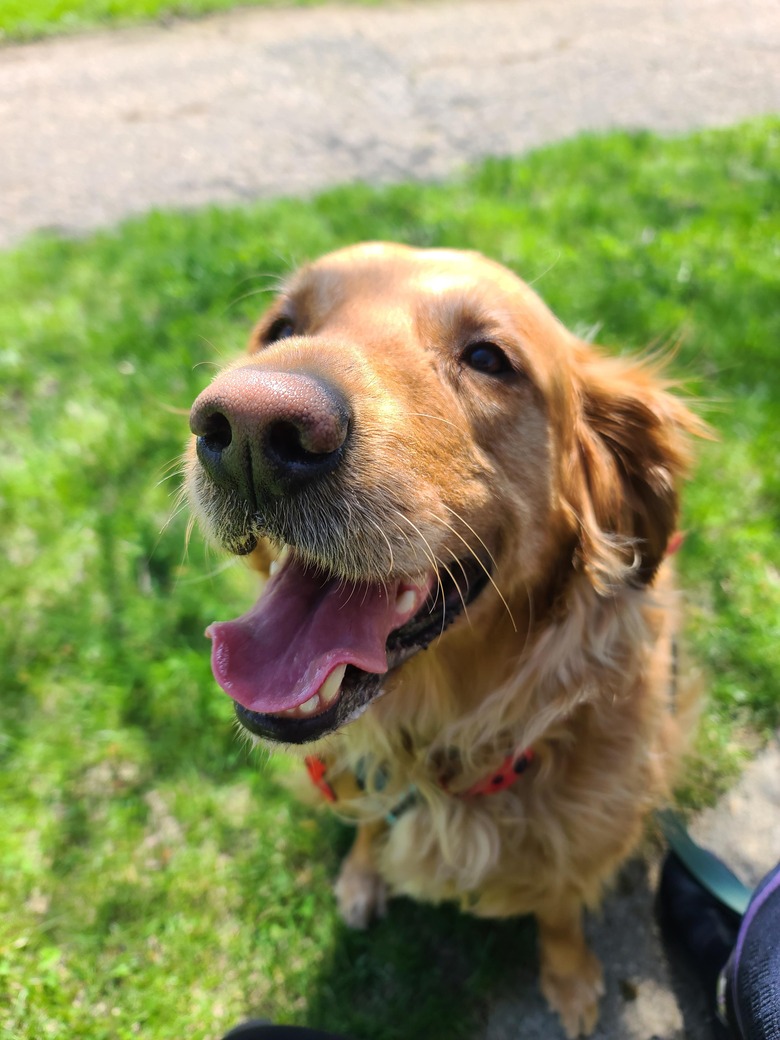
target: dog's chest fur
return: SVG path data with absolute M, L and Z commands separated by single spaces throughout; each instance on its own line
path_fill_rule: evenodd
M 578 887 L 583 903 L 597 903 L 605 876 L 604 862 L 619 863 L 638 840 L 646 810 L 665 795 L 670 762 L 676 756 L 681 738 L 670 682 L 674 614 L 658 589 L 653 607 L 636 598 L 612 616 L 613 661 L 593 669 L 594 649 L 570 639 L 577 652 L 566 655 L 563 634 L 558 669 L 542 674 L 529 666 L 495 694 L 495 714 L 504 727 L 487 722 L 484 707 L 435 731 L 429 727 L 414 688 L 433 680 L 421 663 L 391 691 L 392 701 L 380 701 L 328 746 L 333 768 L 360 774 L 360 781 L 338 808 L 362 823 L 384 817 L 391 822 L 377 840 L 377 863 L 392 891 L 433 902 L 455 899 L 471 912 L 489 917 L 531 911 L 556 898 L 556 878 L 564 888 Z M 462 796 L 511 752 L 527 747 L 534 760 L 510 788 L 494 795 Z M 449 714 L 439 703 L 432 717 L 440 721 Z M 617 652 L 624 639 L 633 649 L 628 657 Z M 502 697 L 516 712 L 501 710 Z M 643 639 L 636 640 L 636 627 L 643 628 Z M 665 574 L 658 586 L 670 583 Z

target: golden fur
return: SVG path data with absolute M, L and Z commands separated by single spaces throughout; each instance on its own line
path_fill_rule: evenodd
M 601 967 L 582 939 L 581 908 L 597 904 L 608 879 L 637 844 L 647 812 L 667 797 L 685 736 L 680 712 L 672 703 L 672 655 L 678 615 L 668 543 L 676 529 L 679 483 L 689 465 L 687 438 L 702 427 L 649 365 L 608 357 L 569 333 L 526 285 L 505 269 L 475 254 L 371 244 L 334 253 L 295 274 L 256 331 L 241 365 L 312 368 L 339 382 L 355 404 L 361 439 L 337 492 L 317 499 L 316 519 L 299 521 L 293 550 L 347 577 L 384 581 L 390 574 L 415 575 L 432 566 L 452 569 L 468 552 L 490 561 L 491 582 L 442 636 L 386 676 L 383 694 L 355 721 L 302 750 L 323 759 L 338 796 L 337 811 L 361 825 L 336 887 L 344 918 L 359 928 L 384 907 L 386 890 L 428 900 L 457 899 L 469 912 L 490 917 L 534 913 L 539 923 L 542 990 L 571 1037 L 594 1029 L 602 986 Z M 245 536 L 252 519 L 232 520 L 203 476 L 193 450 L 189 462 L 190 494 L 206 528 L 229 547 Z M 533 748 L 533 765 L 510 789 L 487 797 L 462 797 L 513 751 Z M 504 380 L 464 366 L 464 347 L 476 341 L 497 344 L 513 363 L 513 376 Z M 295 314 L 294 336 L 264 348 L 267 332 L 292 303 Z M 278 548 L 260 541 L 249 560 L 263 574 Z M 383 821 L 412 787 L 418 797 L 391 827 Z M 353 782 L 356 769 L 368 769 L 363 788 Z

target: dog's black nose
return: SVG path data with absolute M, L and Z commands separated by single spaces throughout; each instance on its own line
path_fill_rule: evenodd
M 352 415 L 344 394 L 328 382 L 305 373 L 266 371 L 252 365 L 231 370 L 218 378 L 195 400 L 190 417 L 190 427 L 197 440 L 197 455 L 213 482 L 236 491 L 248 501 L 254 501 L 258 494 L 282 494 L 320 478 L 334 470 L 343 457 Z

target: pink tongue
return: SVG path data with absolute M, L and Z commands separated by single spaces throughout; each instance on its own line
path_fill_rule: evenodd
M 401 626 L 417 611 L 427 597 L 429 584 L 415 586 L 397 581 L 385 585 L 347 582 L 304 569 L 290 558 L 266 586 L 260 598 L 248 612 L 236 620 L 210 625 L 205 634 L 212 639 L 212 669 L 217 682 L 234 700 L 250 710 L 263 713 L 277 713 L 299 706 L 316 693 L 333 670 L 343 664 L 351 664 L 367 672 L 382 674 L 387 671 L 386 641 L 391 631 Z M 406 597 L 400 613 L 395 607 L 400 593 L 412 588 L 415 597 Z

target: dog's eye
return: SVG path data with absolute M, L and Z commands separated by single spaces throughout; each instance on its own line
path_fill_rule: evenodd
M 263 338 L 263 342 L 267 345 L 296 335 L 295 325 L 292 319 L 285 316 L 281 316 L 274 321 Z
M 468 346 L 461 356 L 463 363 L 475 370 L 490 375 L 501 375 L 512 372 L 513 368 L 506 354 L 496 345 L 490 342 L 479 342 Z

